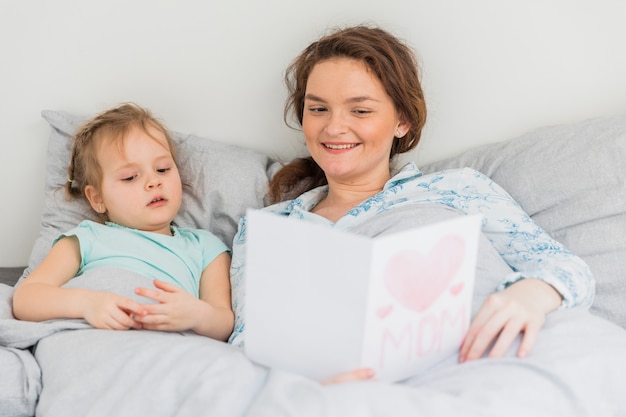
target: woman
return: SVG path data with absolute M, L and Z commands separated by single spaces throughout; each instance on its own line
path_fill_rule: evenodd
M 311 157 L 294 160 L 282 168 L 271 180 L 269 196 L 275 204 L 265 209 L 276 213 L 347 230 L 363 226 L 379 215 L 412 204 L 438 204 L 465 214 L 483 214 L 482 232 L 514 272 L 501 277 L 500 291 L 488 296 L 473 319 L 459 354 L 460 363 L 487 355 L 501 358 L 521 332 L 522 338 L 517 351 L 519 358 L 528 355 L 545 320 L 546 315 L 560 307 L 590 306 L 594 292 L 594 281 L 586 264 L 545 233 L 504 190 L 484 175 L 467 168 L 423 175 L 412 162 L 393 175 L 393 157 L 412 149 L 418 144 L 426 116 L 426 109 L 415 57 L 411 49 L 391 34 L 379 28 L 357 26 L 336 31 L 309 45 L 286 70 L 286 81 L 289 91 L 284 118 L 293 113 L 302 128 Z M 242 346 L 244 337 L 245 217 L 234 240 L 231 278 L 236 324 L 230 342 Z M 339 377 L 335 380 L 372 377 L 371 370 L 360 370 Z

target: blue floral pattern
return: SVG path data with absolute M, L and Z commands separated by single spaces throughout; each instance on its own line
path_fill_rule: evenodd
M 279 215 L 288 216 L 341 229 L 348 230 L 383 212 L 408 204 L 442 204 L 464 214 L 482 214 L 482 231 L 514 272 L 504 277 L 499 289 L 503 289 L 522 278 L 532 277 L 540 279 L 552 285 L 563 297 L 562 307 L 590 306 L 594 296 L 595 284 L 592 274 L 585 262 L 551 237 L 538 225 L 530 217 L 507 192 L 485 175 L 470 168 L 454 169 L 425 175 L 412 163 L 408 163 L 392 178 L 385 185 L 382 191 L 353 208 L 335 223 L 309 211 L 327 195 L 327 186 L 319 187 L 303 194 L 295 199 L 264 208 Z M 233 307 L 236 316 L 235 328 L 229 342 L 242 347 L 245 327 L 245 252 L 246 220 L 244 216 L 240 222 L 238 231 L 234 238 L 231 277 Z

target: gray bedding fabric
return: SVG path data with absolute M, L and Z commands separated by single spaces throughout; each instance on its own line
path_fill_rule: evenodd
M 15 284 L 24 271 L 25 267 L 4 267 L 0 269 L 0 283 L 12 286 Z
M 0 362 L 3 371 L 0 377 L 0 408 L 3 416 L 92 416 L 244 416 L 305 416 L 328 417 L 334 416 L 481 416 L 618 416 L 626 414 L 626 398 L 623 394 L 623 377 L 625 373 L 626 330 L 580 309 L 564 310 L 551 314 L 532 353 L 527 359 L 514 358 L 514 348 L 505 358 L 480 360 L 460 365 L 451 357 L 426 373 L 399 384 L 389 384 L 375 381 L 324 386 L 300 376 L 260 366 L 250 361 L 239 348 L 191 333 L 171 333 L 147 331 L 111 331 L 92 329 L 83 320 L 55 320 L 42 323 L 29 323 L 13 319 L 9 303 L 13 288 L 0 284 Z M 149 280 L 136 274 L 109 268 L 70 281 L 72 285 L 132 294 L 135 287 L 147 285 Z M 27 346 L 36 346 L 33 355 Z

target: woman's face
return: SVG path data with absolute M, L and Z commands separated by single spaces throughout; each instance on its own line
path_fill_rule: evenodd
M 389 157 L 394 136 L 403 136 L 408 130 L 408 125 L 400 120 L 393 103 L 376 76 L 370 72 L 363 62 L 346 58 L 336 58 L 315 64 L 308 79 L 305 95 L 302 125 L 307 147 L 313 158 L 325 173 L 330 185 L 340 184 L 354 186 L 374 186 L 381 187 L 390 177 Z

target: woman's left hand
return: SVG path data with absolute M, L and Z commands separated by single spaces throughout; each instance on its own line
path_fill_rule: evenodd
M 374 379 L 375 375 L 374 370 L 370 368 L 361 368 L 355 370 L 336 375 L 332 377 L 321 382 L 322 385 L 328 385 L 349 382 L 363 381 L 370 380 Z
M 517 357 L 527 357 L 535 343 L 539 331 L 545 322 L 546 314 L 557 309 L 562 300 L 560 294 L 550 285 L 543 281 L 532 278 L 526 278 L 515 283 L 500 292 L 492 294 L 486 299 L 471 323 L 460 351 L 459 361 L 463 362 L 481 358 L 492 345 L 487 357 L 492 358 L 502 357 L 514 342 L 519 333 L 523 333 L 517 353 Z

